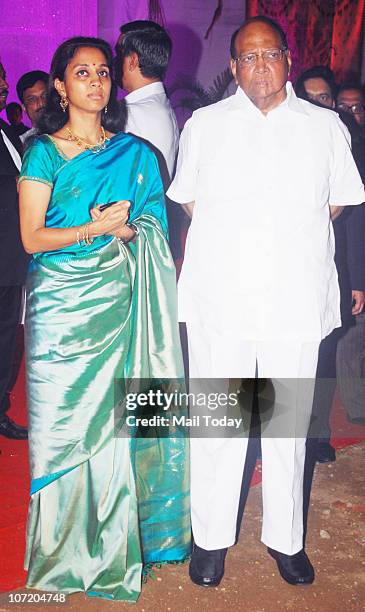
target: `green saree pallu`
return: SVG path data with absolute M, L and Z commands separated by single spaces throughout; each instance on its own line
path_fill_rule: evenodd
M 175 270 L 166 240 L 167 229 L 163 190 L 155 157 L 145 144 L 126 134 L 116 134 L 99 154 L 87 150 L 71 160 L 66 159 L 49 136 L 40 136 L 26 152 L 20 180 L 34 180 L 49 185 L 52 191 L 45 221 L 46 227 L 71 227 L 90 221 L 90 209 L 96 205 L 123 199 L 131 201 L 130 218 L 138 227 L 139 235 L 135 243 L 126 245 L 111 236 L 98 236 L 91 245 L 77 244 L 51 252 L 35 254 L 30 265 L 27 283 L 26 347 L 30 458 L 32 482 L 27 534 L 26 566 L 29 587 L 50 591 L 74 592 L 85 591 L 88 595 L 135 602 L 140 592 L 143 563 L 181 561 L 190 553 L 188 441 L 175 433 L 161 438 L 129 438 L 115 435 L 114 409 L 118 398 L 114 379 L 183 379 L 183 370 L 176 314 L 176 291 Z

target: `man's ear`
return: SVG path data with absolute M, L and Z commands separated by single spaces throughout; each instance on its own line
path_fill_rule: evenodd
M 292 61 L 291 54 L 290 50 L 287 50 L 286 54 L 288 67 L 288 78 L 289 76 L 291 71 Z
M 128 70 L 131 72 L 135 71 L 133 70 L 139 69 L 139 61 L 137 53 L 133 52 L 131 54 L 127 56 L 128 62 Z
M 238 84 L 236 73 L 237 67 L 237 62 L 233 59 L 231 58 L 230 62 L 230 66 L 234 79 L 235 79 L 235 83 Z

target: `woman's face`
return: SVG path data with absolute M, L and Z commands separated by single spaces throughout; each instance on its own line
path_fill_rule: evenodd
M 69 107 L 89 112 L 100 112 L 107 104 L 110 96 L 111 86 L 111 79 L 106 57 L 100 49 L 91 47 L 80 47 L 75 53 L 73 57 L 70 61 L 65 71 L 64 80 L 55 79 L 55 87 L 60 95 L 66 95 L 69 101 Z

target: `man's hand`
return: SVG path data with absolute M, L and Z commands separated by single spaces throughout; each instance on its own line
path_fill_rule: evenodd
M 330 213 L 332 221 L 334 221 L 343 211 L 344 207 L 342 206 L 338 206 L 330 205 Z
M 361 313 L 363 311 L 365 303 L 365 292 L 356 290 L 352 290 L 352 300 L 354 304 L 352 308 L 352 313 L 353 315 L 357 315 Z
M 193 214 L 193 210 L 195 202 L 193 200 L 193 202 L 181 204 L 183 209 L 190 218 L 192 218 Z

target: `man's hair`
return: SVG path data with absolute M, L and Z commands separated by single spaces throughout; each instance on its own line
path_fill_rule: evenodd
M 24 91 L 29 88 L 34 86 L 36 82 L 41 81 L 48 85 L 49 78 L 49 74 L 45 72 L 40 70 L 31 71 L 24 74 L 17 82 L 16 89 L 19 100 L 23 103 L 24 99 Z
M 355 81 L 347 81 L 349 82 L 344 82 L 340 84 L 337 90 L 336 98 L 341 92 L 348 90 L 355 90 L 361 93 L 362 96 L 365 101 L 365 86 Z
M 321 78 L 326 82 L 330 89 L 333 100 L 336 96 L 337 88 L 333 71 L 327 66 L 318 65 L 308 69 L 302 73 L 296 81 L 295 90 L 297 96 L 303 99 L 308 100 L 308 96 L 305 87 L 305 81 L 315 78 Z
M 288 46 L 287 39 L 286 35 L 284 31 L 278 23 L 270 18 L 265 16 L 255 16 L 245 20 L 237 30 L 233 34 L 231 38 L 230 47 L 230 52 L 232 59 L 236 59 L 236 50 L 235 45 L 237 36 L 241 30 L 252 23 L 263 23 L 275 30 L 280 38 L 282 48 L 287 50 Z
M 153 21 L 145 20 L 140 20 L 127 23 L 120 27 L 120 31 L 123 36 L 122 41 L 118 44 L 116 49 L 118 54 L 122 54 L 124 57 L 136 52 L 138 57 L 139 67 L 142 75 L 147 78 L 156 78 L 162 81 L 166 73 L 172 49 L 172 43 L 171 39 L 163 27 Z

